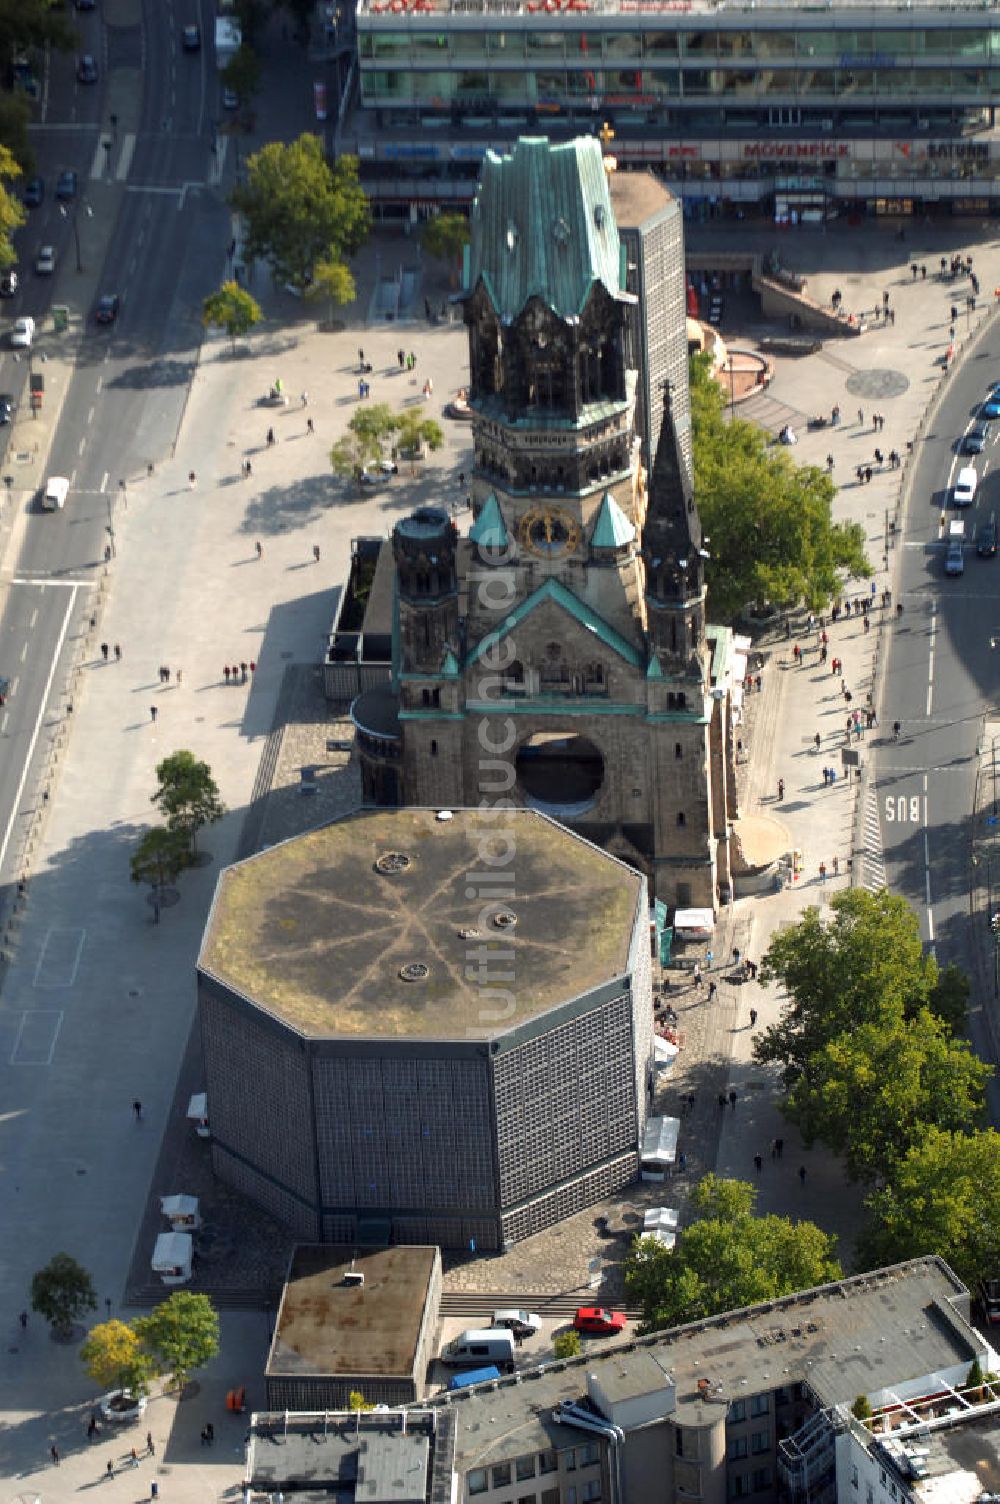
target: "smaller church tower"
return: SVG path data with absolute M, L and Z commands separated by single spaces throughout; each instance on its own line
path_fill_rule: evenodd
M 396 563 L 402 672 L 437 675 L 448 650 L 455 654 L 458 647 L 458 581 L 456 556 L 457 534 L 454 524 L 443 509 L 424 506 L 398 523 L 393 531 L 393 555 Z

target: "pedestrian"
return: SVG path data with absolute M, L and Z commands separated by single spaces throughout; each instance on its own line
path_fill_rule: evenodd
M 822 774 L 824 786 L 828 785 L 829 779 L 829 770 L 826 766 L 822 770 Z
M 702 974 L 700 964 L 696 963 L 693 970 L 693 984 L 696 988 L 700 988 L 702 984 Z
M 797 642 L 793 647 L 793 659 L 797 665 L 801 658 L 801 650 L 799 645 Z
M 865 634 L 868 634 L 870 631 L 870 621 L 866 611 L 863 624 Z
M 146 1442 L 146 1450 L 148 1456 L 155 1456 L 155 1449 L 151 1431 L 147 1431 Z
M 707 998 L 707 1002 L 712 1003 L 718 991 L 716 982 L 714 980 L 709 983 Z
M 139 1464 L 139 1460 L 136 1448 L 132 1447 L 130 1451 L 129 1459 L 132 1467 L 138 1468 Z
M 814 745 L 817 752 L 820 750 L 821 744 L 821 736 L 819 732 L 814 734 Z
M 143 1117 L 141 1100 L 135 1099 L 132 1104 L 132 1109 L 137 1122 L 142 1122 Z
M 783 1138 L 777 1137 L 775 1140 L 775 1146 L 777 1157 L 780 1160 L 783 1156 Z
M 784 779 L 779 777 L 777 787 L 777 795 L 778 801 L 782 801 L 784 799 L 785 787 Z
M 737 1095 L 735 1089 L 730 1089 L 728 1096 L 729 1103 L 732 1110 L 735 1110 Z
M 866 484 L 870 484 L 872 479 L 873 472 L 871 466 L 865 466 L 865 480 Z
M 821 862 L 819 865 L 819 873 L 821 881 L 825 884 L 827 873 L 827 868 L 825 862 Z
M 858 410 L 858 424 L 860 427 L 864 427 L 864 411 L 861 407 Z
M 224 668 L 224 675 L 226 684 L 228 685 L 230 678 L 230 669 L 227 664 Z
M 705 957 L 706 969 L 710 970 L 712 967 L 714 959 L 714 953 L 711 949 L 707 949 Z
M 147 462 L 147 477 L 152 477 L 154 473 L 154 466 L 153 462 Z
M 54 1465 L 58 1466 L 60 1463 L 60 1454 L 56 1445 L 52 1444 L 50 1447 L 50 1456 Z
M 409 357 L 410 361 L 411 369 L 415 369 L 417 362 L 417 357 L 415 352 L 411 352 Z
M 828 652 L 827 645 L 822 645 L 820 653 L 820 660 L 821 664 L 825 664 L 827 662 Z
M 404 368 L 406 359 L 405 352 L 402 348 L 397 351 L 397 358 L 399 367 L 401 370 Z
M 275 445 L 276 441 L 275 433 L 273 427 L 269 427 L 266 436 L 266 443 L 268 447 Z
M 99 1433 L 99 1429 L 96 1418 L 96 1414 L 92 1412 L 89 1419 L 87 1430 L 87 1434 L 88 1440 L 94 1439 Z
M 258 540 L 255 544 L 255 549 L 258 560 L 261 560 L 263 556 L 263 550 L 262 543 Z
M 178 668 L 175 672 L 176 680 L 177 685 L 180 686 L 182 682 L 182 670 Z
M 246 662 L 241 662 L 240 666 L 241 678 L 241 683 L 246 683 L 248 675 Z
M 759 968 L 757 963 L 751 961 L 747 961 L 747 970 L 752 980 L 756 981 Z
M 255 673 L 256 665 L 255 660 L 250 660 L 249 665 L 249 669 L 251 677 Z
M 155 723 L 158 713 L 158 708 L 154 705 L 150 707 L 151 721 Z
M 201 1446 L 204 1446 L 208 1444 L 207 1432 L 205 1428 L 202 1428 L 200 1435 Z
M 762 676 L 759 674 L 757 674 L 755 679 L 756 689 L 759 694 L 762 688 Z
M 301 404 L 303 408 L 308 407 L 308 392 L 304 390 L 301 394 Z
M 314 434 L 314 424 L 313 420 L 310 416 L 307 420 L 307 434 Z
M 798 1172 L 799 1180 L 804 1188 L 807 1173 L 805 1165 L 800 1165 Z
M 214 1426 L 212 1422 L 207 1422 L 205 1428 L 207 1439 L 210 1445 L 214 1443 Z
M 22 1310 L 18 1318 L 21 1329 L 26 1331 L 29 1319 L 28 1311 Z
M 751 1030 L 755 1027 L 758 1017 L 758 1013 L 755 1008 L 751 1008 L 749 1016 L 750 1020 L 750 1026 Z
M 246 475 L 248 478 L 252 477 L 252 464 L 251 460 L 247 457 L 246 464 Z
M 839 857 L 835 855 L 832 860 L 832 869 L 834 875 L 839 875 Z
M 190 488 L 193 490 L 196 484 L 196 473 L 192 470 L 189 474 L 188 479 Z
M 122 649 L 120 644 L 116 643 L 114 646 L 114 653 L 116 661 L 120 662 L 122 658 Z
M 726 1106 L 726 1093 L 721 1091 L 718 1095 L 718 1103 L 720 1110 L 724 1110 Z
M 318 563 L 320 560 L 320 546 L 317 544 L 313 544 L 313 554 L 314 562 Z
M 762 1171 L 763 1159 L 761 1153 L 758 1152 L 754 1154 L 753 1159 L 754 1166 L 757 1174 L 760 1175 Z
M 739 947 L 734 947 L 732 952 L 734 968 L 738 968 L 740 964 L 741 954 Z
M 169 684 L 171 675 L 171 671 L 169 666 L 164 666 L 162 672 L 164 684 L 165 683 Z
M 109 645 L 106 641 L 101 644 L 101 651 L 104 661 L 108 661 L 109 655 Z
M 828 454 L 826 458 L 826 464 L 828 472 L 832 474 L 834 467 L 834 457 L 832 454 Z
M 925 264 L 921 264 L 920 269 L 921 276 L 921 280 L 926 280 L 927 269 Z
M 113 1478 L 115 1471 L 113 1459 L 109 1459 L 106 1466 L 106 1477 Z
M 772 1160 L 777 1159 L 777 1139 L 771 1141 L 770 1152 Z
M 359 367 L 363 368 L 365 364 L 365 358 L 363 348 L 359 347 L 358 350 L 358 357 Z

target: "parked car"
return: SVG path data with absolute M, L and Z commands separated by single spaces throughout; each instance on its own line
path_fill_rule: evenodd
M 988 420 L 1000 417 L 1000 391 L 989 396 L 982 404 L 980 410 L 980 417 Z
M 109 294 L 101 297 L 96 305 L 94 316 L 96 322 L 103 325 L 113 324 L 117 319 L 120 307 L 120 300 L 118 294 Z
M 989 519 L 981 523 L 977 533 L 976 544 L 976 552 L 981 557 L 992 557 L 996 555 L 998 546 L 997 527 L 995 516 L 991 515 Z
M 955 576 L 964 574 L 964 564 L 963 543 L 961 538 L 953 538 L 948 544 L 944 566 L 946 575 Z
M 84 84 L 95 84 L 98 80 L 98 69 L 96 60 L 92 54 L 83 54 L 78 58 L 76 70 L 77 81 Z
M 540 1330 L 542 1325 L 540 1316 L 520 1309 L 500 1309 L 493 1312 L 492 1323 L 493 1328 L 503 1328 L 511 1331 L 516 1341 L 536 1334 Z
M 974 501 L 978 482 L 977 474 L 973 466 L 963 466 L 959 471 L 954 484 L 952 496 L 954 505 L 960 507 L 971 506 Z
M 200 26 L 193 24 L 183 26 L 182 33 L 182 47 L 185 52 L 193 53 L 199 51 L 201 47 L 201 37 Z
M 231 87 L 225 86 L 222 91 L 222 105 L 225 110 L 235 110 L 239 108 L 240 102 L 238 94 Z
M 11 424 L 14 410 L 14 400 L 12 394 L 0 394 L 0 425 Z
M 22 201 L 27 208 L 39 207 L 44 198 L 44 181 L 42 177 L 36 175 L 29 179 L 23 190 Z
M 11 297 L 16 294 L 19 284 L 18 273 L 14 270 L 10 270 L 0 275 L 0 296 L 5 297 Z
M 75 170 L 64 170 L 58 177 L 56 188 L 56 199 L 65 200 L 73 199 L 77 192 L 77 174 Z
M 577 1310 L 573 1324 L 576 1331 L 583 1334 L 596 1335 L 613 1335 L 622 1332 L 628 1323 L 625 1313 L 598 1307 L 584 1307 Z
M 977 421 L 969 430 L 964 437 L 963 446 L 964 453 L 977 454 L 982 452 L 989 438 L 989 423 L 982 421 Z
M 45 275 L 54 273 L 56 258 L 55 248 L 51 245 L 42 245 L 37 253 L 35 261 L 35 270 L 37 274 Z
M 35 322 L 31 316 L 22 316 L 16 320 L 11 332 L 10 341 L 13 348 L 30 348 L 32 344 L 35 330 Z

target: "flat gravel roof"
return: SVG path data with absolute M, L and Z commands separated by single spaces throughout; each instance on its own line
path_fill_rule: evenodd
M 481 811 L 457 809 L 444 819 L 433 809 L 371 811 L 326 825 L 230 867 L 222 874 L 203 942 L 198 968 L 309 1036 L 324 1038 L 401 1038 L 473 1040 L 494 1038 L 625 974 L 644 881 L 634 870 L 540 813 L 528 810 Z

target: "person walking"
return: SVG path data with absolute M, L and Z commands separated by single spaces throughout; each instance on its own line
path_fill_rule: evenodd
M 101 645 L 101 649 L 102 657 L 105 662 L 109 660 L 109 653 L 110 651 L 108 642 L 103 642 Z
M 319 563 L 321 554 L 320 547 L 318 544 L 313 544 L 313 554 L 314 562 Z
M 804 1165 L 800 1165 L 798 1173 L 801 1185 L 804 1187 L 806 1179 L 807 1173 L 806 1167 Z
M 258 540 L 255 544 L 256 555 L 258 560 L 262 560 L 263 554 L 263 548 L 262 543 Z
M 718 990 L 716 982 L 714 980 L 709 983 L 707 998 L 707 1002 L 712 1004 L 717 994 Z
M 56 1445 L 52 1444 L 50 1447 L 50 1456 L 54 1465 L 59 1466 L 61 1460 L 59 1451 Z
M 132 1102 L 132 1109 L 137 1122 L 142 1122 L 143 1118 L 143 1113 L 141 1101 L 137 1099 Z
M 779 778 L 777 786 L 777 797 L 779 802 L 783 801 L 785 792 L 785 783 L 783 778 Z
M 129 1456 L 130 1465 L 134 1468 L 139 1468 L 139 1459 L 136 1447 L 132 1447 Z
M 817 752 L 821 749 L 821 734 L 817 731 L 814 736 L 814 747 Z
M 303 408 L 308 407 L 308 392 L 304 390 L 301 394 L 301 404 Z
M 720 1109 L 724 1111 L 727 1101 L 725 1092 L 720 1092 L 718 1096 L 718 1105 Z
M 189 473 L 188 480 L 190 489 L 194 489 L 196 485 L 196 474 L 193 470 Z
M 750 1028 L 752 1031 L 756 1024 L 758 1016 L 758 1012 L 755 1008 L 751 1008 L 749 1013 L 750 1023 Z
M 753 1157 L 753 1161 L 756 1173 L 760 1175 L 762 1171 L 763 1162 L 763 1158 L 760 1152 L 756 1152 Z
M 23 1332 L 27 1329 L 29 1319 L 28 1312 L 23 1309 L 20 1313 L 18 1318 L 20 1326 Z
M 158 708 L 154 705 L 150 707 L 151 722 L 155 723 L 158 713 Z
M 116 643 L 114 646 L 114 653 L 116 662 L 120 662 L 122 658 L 122 649 L 120 644 Z
M 783 1137 L 777 1137 L 774 1144 L 776 1152 L 776 1156 L 780 1161 L 783 1156 Z
M 700 988 L 702 984 L 702 975 L 701 968 L 699 963 L 695 963 L 692 976 L 693 984 L 696 988 Z
M 735 1110 L 737 1098 L 737 1094 L 734 1088 L 729 1090 L 728 1099 L 731 1110 Z
M 307 420 L 307 433 L 311 435 L 315 432 L 313 419 L 310 416 Z
M 151 1431 L 147 1431 L 146 1440 L 146 1452 L 148 1456 L 155 1456 L 155 1449 Z
M 822 883 L 825 883 L 827 875 L 827 868 L 825 862 L 820 862 L 819 867 L 819 875 Z
M 227 664 L 224 668 L 224 676 L 226 684 L 228 685 L 230 681 L 230 668 Z
M 266 436 L 266 443 L 268 447 L 274 446 L 276 442 L 276 436 L 273 427 L 269 427 Z
M 106 1478 L 113 1478 L 115 1474 L 114 1459 L 109 1459 L 106 1466 Z

